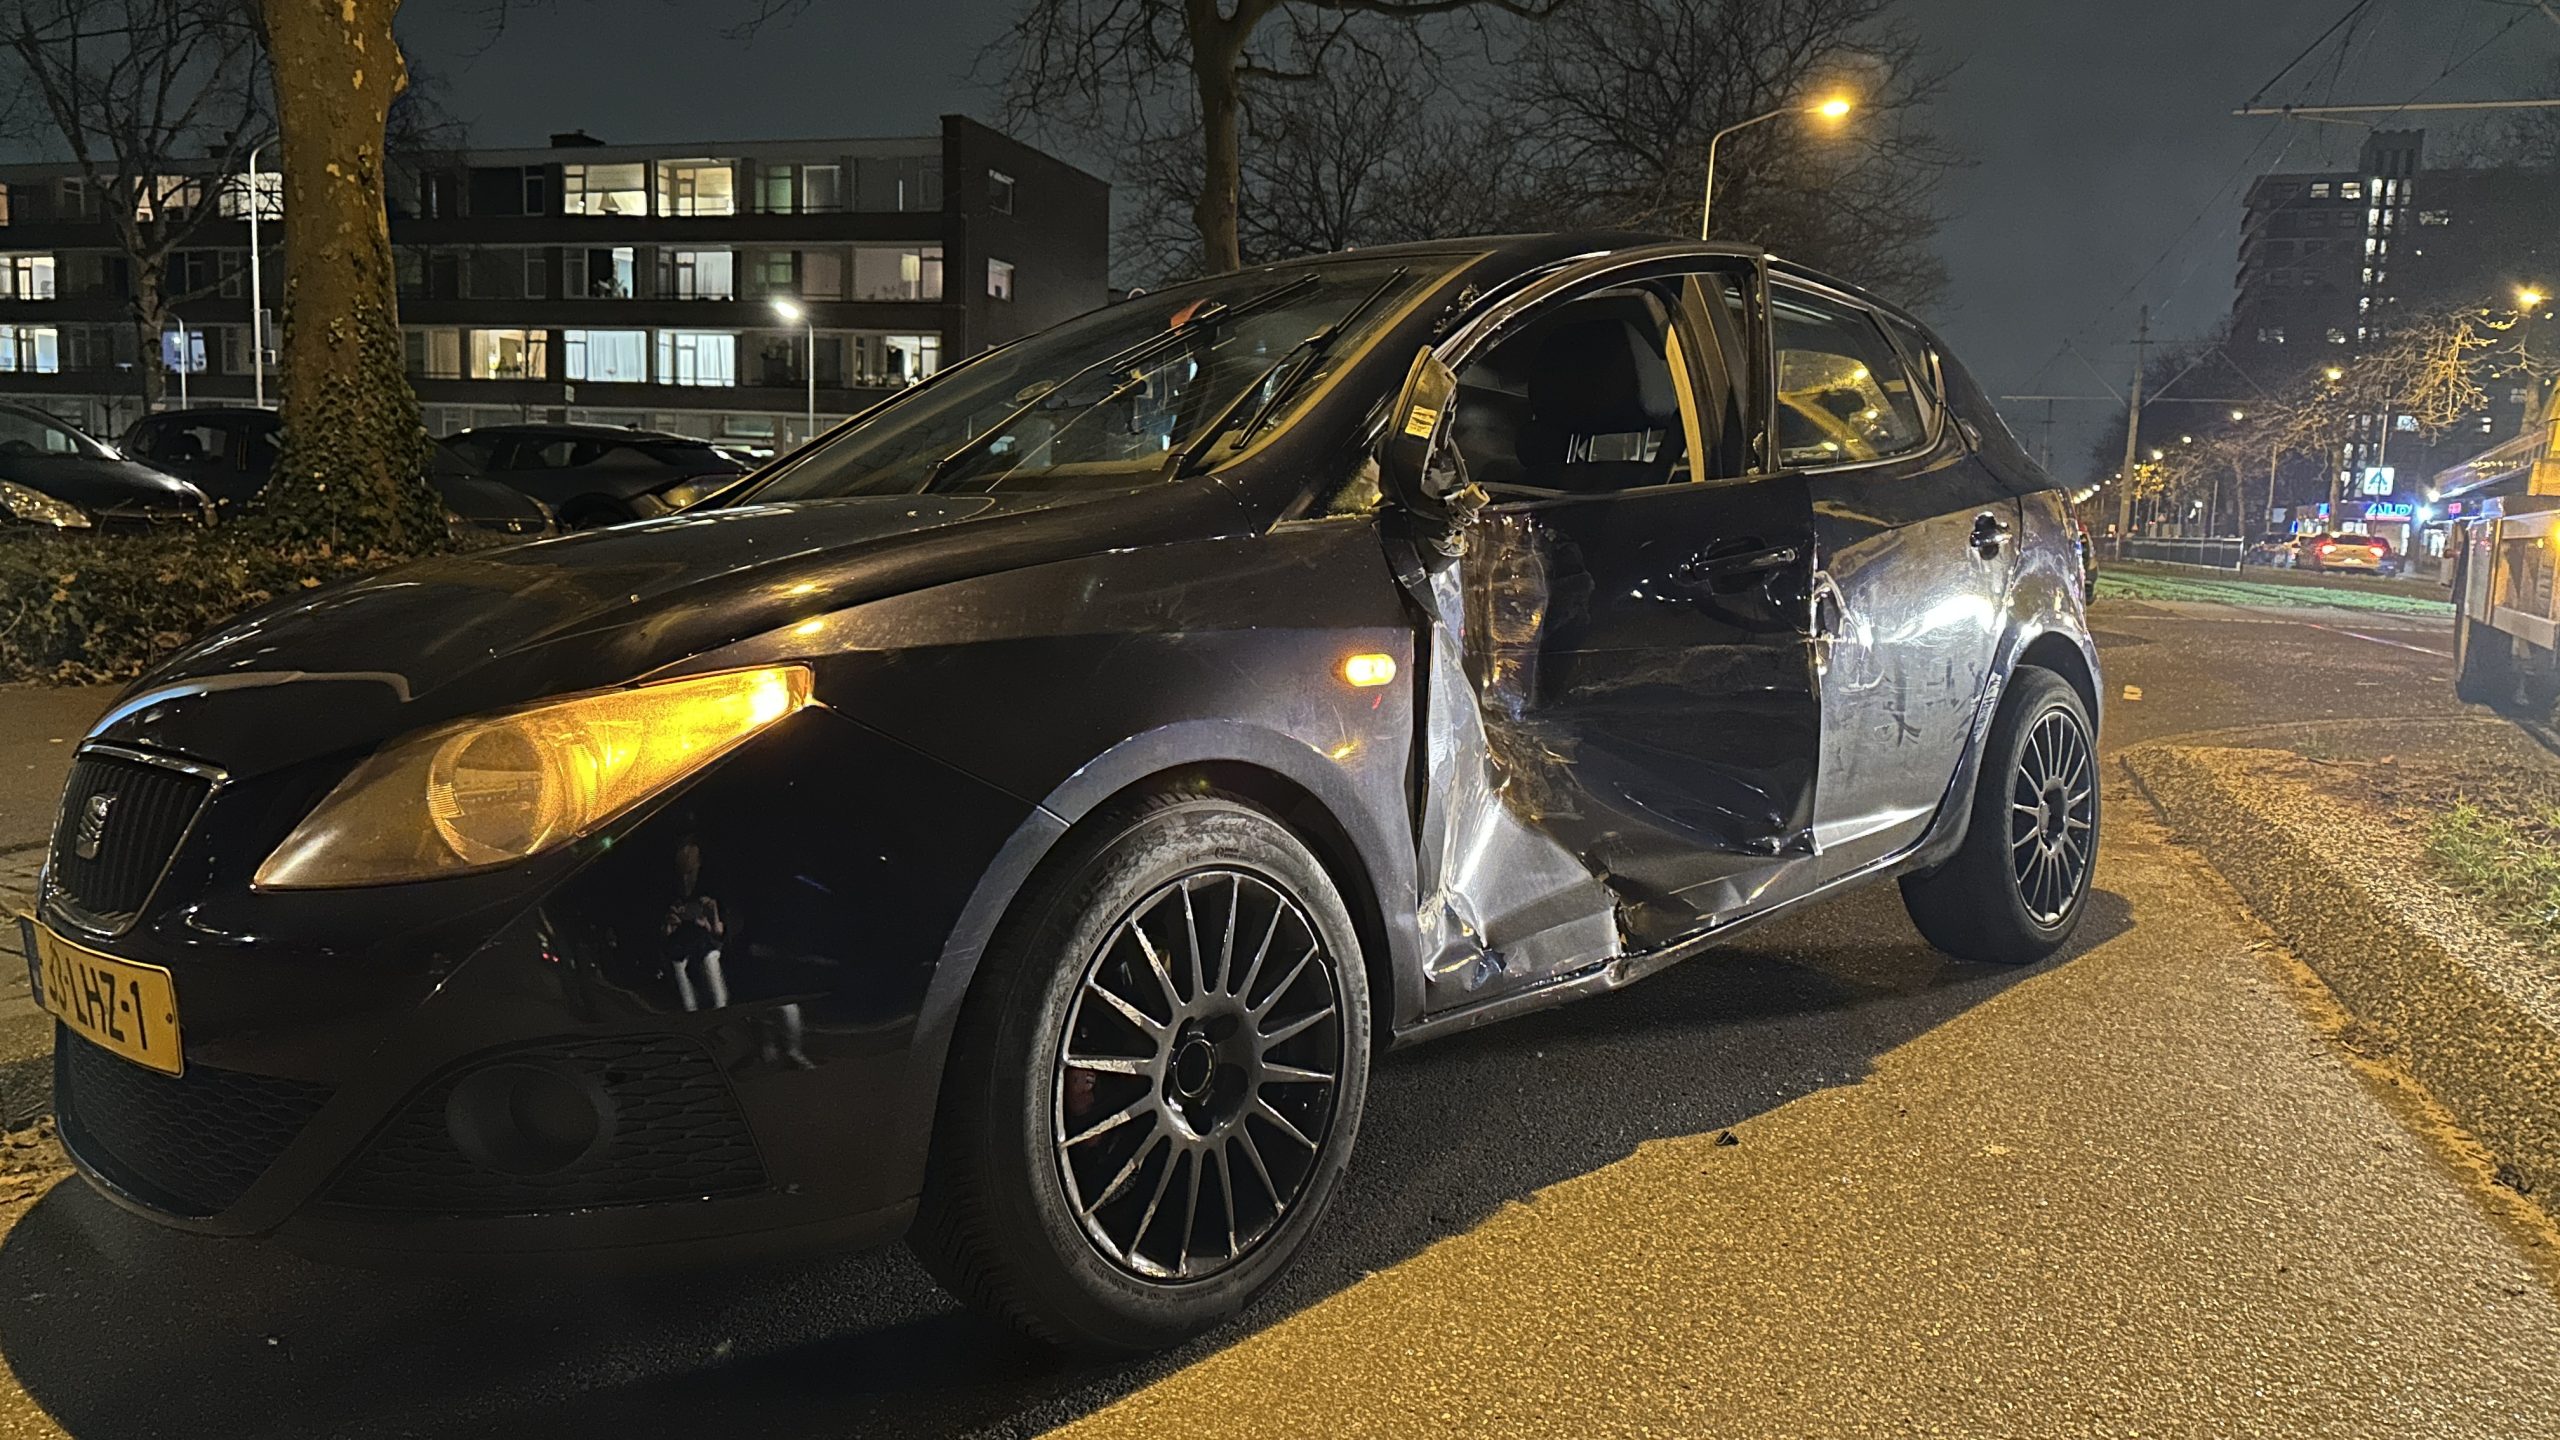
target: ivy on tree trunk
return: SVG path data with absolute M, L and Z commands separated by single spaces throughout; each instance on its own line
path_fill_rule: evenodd
M 288 262 L 283 311 L 281 455 L 265 497 L 265 512 L 289 540 L 319 543 L 338 551 L 428 552 L 447 540 L 442 504 L 425 478 L 428 446 L 416 396 L 406 376 L 385 204 L 385 129 L 390 105 L 406 84 L 405 66 L 392 31 L 399 0 L 266 0 L 263 15 L 273 69 L 282 152 L 284 249 Z

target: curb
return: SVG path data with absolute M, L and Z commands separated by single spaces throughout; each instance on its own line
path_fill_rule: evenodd
M 2474 920 L 2456 897 L 2420 877 L 2414 844 L 2321 811 L 2313 796 L 2297 784 L 2237 783 L 2230 772 L 2272 752 L 2154 743 L 2121 752 L 2124 769 L 2181 841 L 2199 850 L 2389 1052 L 2498 1158 L 2500 1179 L 2549 1203 L 2560 1196 L 2560 983 L 2550 962 Z

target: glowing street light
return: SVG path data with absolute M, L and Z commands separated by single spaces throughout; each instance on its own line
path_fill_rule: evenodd
M 807 405 L 802 444 L 814 438 L 815 386 L 815 344 L 814 319 L 803 306 L 787 298 L 778 298 L 772 300 L 772 310 L 787 323 L 803 323 L 807 331 Z
M 2246 412 L 2242 409 L 2234 408 L 2229 412 L 2231 421 L 2237 422 L 2245 420 L 2246 416 Z
M 2332 365 L 2324 369 L 2323 373 L 2324 379 L 2332 383 L 2340 381 L 2344 378 L 2345 373 L 2342 367 Z
M 1712 135 L 1708 149 L 1706 180 L 1702 199 L 1701 240 L 1710 239 L 1715 169 L 1718 145 L 1725 136 L 1788 115 L 1800 113 L 1836 123 L 1853 111 L 1854 103 L 1847 95 L 1835 94 L 1810 105 L 1780 107 L 1719 130 Z
M 2541 305 L 2547 297 L 2539 289 L 2531 287 L 2519 288 L 2516 294 L 2517 303 L 2522 310 L 2530 311 Z

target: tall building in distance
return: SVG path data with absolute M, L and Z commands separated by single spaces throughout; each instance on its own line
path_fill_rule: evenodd
M 804 437 L 813 369 L 821 428 L 954 361 L 1107 302 L 1109 189 L 1101 180 L 966 118 L 951 116 L 935 136 L 613 146 L 573 131 L 540 148 L 400 156 L 394 163 L 388 199 L 409 370 L 433 433 L 528 419 L 638 425 L 760 450 Z M 111 436 L 140 413 L 133 367 L 145 348 L 128 312 L 129 268 L 94 195 L 70 166 L 0 167 L 0 392 Z M 252 393 L 246 185 L 237 177 L 204 176 L 175 190 L 186 202 L 223 205 L 174 267 L 170 291 L 205 291 L 175 309 L 200 339 L 164 351 L 203 358 L 186 387 L 194 403 L 247 403 Z M 288 260 L 270 252 L 261 279 L 270 312 L 280 306 Z M 264 219 L 277 219 L 283 199 L 269 176 L 260 187 Z
M 2520 290 L 2552 293 L 2560 275 L 2560 173 L 2542 170 L 2426 166 L 2424 131 L 2376 130 L 2365 138 L 2354 170 L 2263 174 L 2247 192 L 2229 354 L 2247 373 L 2271 389 L 2311 368 L 2348 364 L 2381 338 L 2397 317 L 2456 307 L 2512 308 Z M 2396 520 L 2423 505 L 2425 477 L 2519 430 L 2532 398 L 2523 384 L 2501 380 L 2486 411 L 2441 434 L 2424 437 L 2409 417 L 2361 417 L 2359 435 L 2340 459 L 2341 492 Z M 2560 344 L 2560 336 L 2541 340 L 2539 317 L 2515 333 L 2518 343 Z M 2388 482 L 2371 473 L 2388 468 Z

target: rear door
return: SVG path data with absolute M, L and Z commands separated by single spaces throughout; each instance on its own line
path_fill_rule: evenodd
M 1807 485 L 1821 568 L 1814 580 L 1813 623 L 1821 702 L 1819 782 L 1812 830 L 1824 880 L 1848 874 L 1917 841 L 1947 795 L 1989 690 L 2020 519 L 2015 496 L 1979 460 L 1948 415 L 1934 342 L 1921 330 L 1839 291 L 1782 278 L 1770 288 L 1780 463 Z

